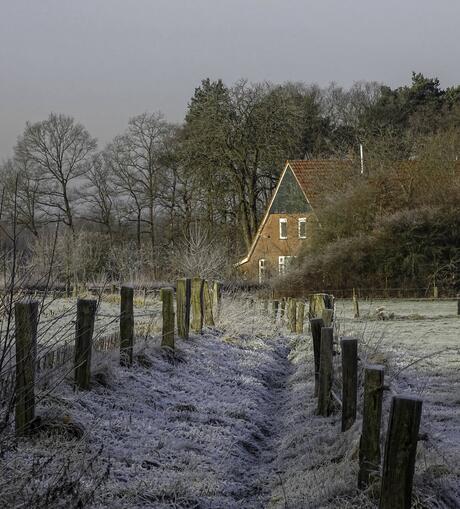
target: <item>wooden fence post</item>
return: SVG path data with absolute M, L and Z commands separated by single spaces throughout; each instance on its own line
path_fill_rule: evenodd
M 460 317 L 460 296 L 457 295 L 457 315 L 459 315 Z
M 343 337 L 341 341 L 342 365 L 342 414 L 341 431 L 343 432 L 347 430 L 352 426 L 356 419 L 357 403 L 357 360 L 358 356 L 357 352 L 358 342 L 356 338 Z
M 177 280 L 176 291 L 176 303 L 177 323 L 178 335 L 184 339 L 189 339 L 190 315 L 191 293 L 191 278 L 182 278 Z
M 371 473 L 379 472 L 381 459 L 380 446 L 380 438 L 384 376 L 384 367 L 379 365 L 370 365 L 365 367 L 364 374 L 364 395 L 362 425 L 362 430 L 359 448 L 359 463 L 358 486 L 361 490 L 369 484 Z
M 268 313 L 269 305 L 269 299 L 267 298 L 266 297 L 263 301 L 263 310 L 266 315 Z
M 313 344 L 314 362 L 314 372 L 315 378 L 314 395 L 318 397 L 319 381 L 320 358 L 321 338 L 321 330 L 324 326 L 323 318 L 314 318 L 310 320 L 310 325 L 312 337 Z
M 288 324 L 290 331 L 290 332 L 295 333 L 296 331 L 296 300 L 293 298 L 289 298 L 288 301 L 287 315 L 288 319 Z
M 321 316 L 323 320 L 325 328 L 326 327 L 330 327 L 332 326 L 333 318 L 333 309 L 327 308 L 326 308 L 322 310 Z
M 206 325 L 213 326 L 215 325 L 213 314 L 213 304 L 211 292 L 210 284 L 207 280 L 203 280 L 203 294 L 204 316 L 204 321 Z
M 133 307 L 134 289 L 130 286 L 122 286 L 120 290 L 120 365 L 131 367 L 133 360 L 134 328 L 134 312 Z
M 323 309 L 333 309 L 334 305 L 334 299 L 332 295 L 321 293 L 311 294 L 309 297 L 309 311 L 308 313 L 309 319 L 316 318 L 321 318 Z
M 353 302 L 354 318 L 359 318 L 360 316 L 359 305 L 358 298 L 354 287 L 353 290 L 353 298 L 352 296 Z
M 304 321 L 305 309 L 305 305 L 303 300 L 299 300 L 296 304 L 296 332 L 301 335 L 304 331 Z
M 160 296 L 162 303 L 162 337 L 161 346 L 174 350 L 174 326 L 175 322 L 174 309 L 174 292 L 172 288 L 162 288 L 160 292 Z
M 319 371 L 318 411 L 318 414 L 322 416 L 326 416 L 330 415 L 331 409 L 331 396 L 333 373 L 333 327 L 323 327 L 321 331 L 320 366 Z
M 278 315 L 279 305 L 279 301 L 277 300 L 273 300 L 272 303 L 272 309 L 273 321 L 276 323 Z
M 284 298 L 281 299 L 280 308 L 280 321 L 283 325 L 286 312 L 286 299 Z
M 411 498 L 417 443 L 422 410 L 422 399 L 412 396 L 393 396 L 391 405 L 385 449 L 379 509 L 409 509 L 411 505 Z
M 202 334 L 203 322 L 203 281 L 200 277 L 196 277 L 192 279 L 191 286 L 191 302 L 192 314 L 191 327 L 192 331 L 198 334 Z
M 221 307 L 222 297 L 222 286 L 220 282 L 218 281 L 213 281 L 212 296 L 214 318 L 219 319 Z
M 77 314 L 76 325 L 75 346 L 74 369 L 75 384 L 77 388 L 84 390 L 89 390 L 90 386 L 91 363 L 92 343 L 97 302 L 97 300 L 77 299 Z
M 37 348 L 36 342 L 37 338 L 38 301 L 33 301 L 29 302 L 15 302 L 15 344 L 16 366 L 16 384 L 15 393 L 16 397 L 15 414 L 15 430 L 17 437 L 26 434 L 35 416 L 35 404 L 34 389 Z

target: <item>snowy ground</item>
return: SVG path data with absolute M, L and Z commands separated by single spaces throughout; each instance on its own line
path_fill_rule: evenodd
M 377 507 L 374 490 L 361 493 L 356 490 L 359 420 L 347 433 L 340 433 L 340 414 L 323 419 L 315 415 L 311 342 L 309 334 L 292 336 L 262 312 L 245 307 L 241 302 L 227 299 L 218 326 L 186 341 L 177 341 L 176 357 L 172 358 L 159 349 L 160 337 L 154 336 L 137 342 L 137 363 L 132 369 L 118 368 L 116 356 L 96 355 L 96 370 L 92 392 L 74 393 L 70 383 L 61 384 L 51 392 L 42 394 L 39 410 L 47 429 L 33 439 L 19 441 L 15 449 L 3 448 L 1 461 L 0 506 L 126 508 L 262 508 L 279 509 Z M 339 332 L 362 337 L 361 358 L 371 357 L 387 364 L 387 378 L 395 392 L 411 390 L 422 395 L 425 400 L 415 482 L 416 507 L 448 508 L 459 507 L 460 464 L 459 319 L 455 315 L 454 303 L 369 303 L 369 317 L 353 321 L 350 301 L 338 302 Z M 395 306 L 396 317 L 391 321 L 374 320 L 374 308 Z M 391 396 L 385 395 L 386 410 Z

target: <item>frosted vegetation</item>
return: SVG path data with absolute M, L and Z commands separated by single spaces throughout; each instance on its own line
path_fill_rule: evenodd
M 175 357 L 160 350 L 158 305 L 153 302 L 137 307 L 138 323 L 150 314 L 149 326 L 138 336 L 134 368 L 119 368 L 117 354 L 97 353 L 91 392 L 74 392 L 70 382 L 42 388 L 38 411 L 46 427 L 32 439 L 20 440 L 14 449 L 2 443 L 0 497 L 3 507 L 78 507 L 78 503 L 95 508 L 290 508 L 375 508 L 378 502 L 375 486 L 361 493 L 356 488 L 360 418 L 348 432 L 340 433 L 340 413 L 324 418 L 315 415 L 311 340 L 309 331 L 302 335 L 290 334 L 279 322 L 275 324 L 261 306 L 251 307 L 240 298 L 226 297 L 217 327 L 207 328 L 202 336 L 192 335 L 189 341 L 177 340 Z M 386 380 L 393 392 L 410 392 L 423 395 L 424 405 L 415 476 L 414 507 L 451 508 L 460 505 L 459 469 L 460 457 L 459 323 L 454 302 L 425 302 L 393 301 L 361 303 L 362 318 L 354 321 L 350 301 L 337 302 L 338 334 L 356 334 L 361 338 L 360 359 L 386 364 Z M 396 315 L 390 320 L 378 320 L 375 310 L 382 307 Z M 100 314 L 116 314 L 117 302 L 105 302 Z M 384 426 L 387 420 L 391 392 L 385 394 Z

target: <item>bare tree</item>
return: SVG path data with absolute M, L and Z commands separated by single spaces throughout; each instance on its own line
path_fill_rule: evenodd
M 129 201 L 136 216 L 137 228 L 137 242 L 139 250 L 141 245 L 142 224 L 146 224 L 150 243 L 152 267 L 155 263 L 156 241 L 155 237 L 156 213 L 158 206 L 160 181 L 164 173 L 166 146 L 166 141 L 171 135 L 174 129 L 172 125 L 168 124 L 161 113 L 144 113 L 131 119 L 125 134 L 117 137 L 108 147 L 105 154 L 114 174 L 114 180 L 116 185 Z
M 39 206 L 41 193 L 38 179 L 36 173 L 27 160 L 20 158 L 15 158 L 7 161 L 1 168 L 1 177 L 3 193 L 3 209 L 6 215 L 11 215 L 15 204 L 18 225 L 24 226 L 37 238 L 39 234 L 39 228 L 43 221 L 43 213 Z
M 15 148 L 15 155 L 18 160 L 32 168 L 38 184 L 42 192 L 39 196 L 38 205 L 54 220 L 62 217 L 64 222 L 73 233 L 75 230 L 74 220 L 76 195 L 74 191 L 77 184 L 87 173 L 90 166 L 90 158 L 96 147 L 96 139 L 91 137 L 83 125 L 76 123 L 72 117 L 59 114 L 51 113 L 47 120 L 32 124 L 28 123 Z
M 85 203 L 87 209 L 83 215 L 89 220 L 104 226 L 112 244 L 113 239 L 115 216 L 117 201 L 117 194 L 110 167 L 106 162 L 101 154 L 96 154 L 86 176 L 87 180 L 86 184 L 81 195 Z

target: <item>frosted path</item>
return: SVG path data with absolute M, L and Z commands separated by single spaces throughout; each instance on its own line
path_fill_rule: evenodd
M 106 465 L 110 465 L 109 479 L 97 491 L 94 507 L 140 507 L 265 508 L 276 475 L 273 471 L 274 445 L 282 434 L 280 410 L 286 389 L 286 382 L 292 370 L 287 359 L 288 347 L 286 338 L 235 338 L 209 333 L 186 342 L 178 342 L 177 360 L 172 364 L 159 348 L 159 338 L 151 339 L 143 354 L 145 367 L 139 366 L 129 369 L 107 366 L 107 386 L 96 387 L 91 392 L 75 394 L 63 386 L 53 400 L 60 399 L 60 406 L 66 406 L 72 417 L 88 430 L 87 441 L 91 450 L 103 449 L 98 459 L 98 469 L 102 471 Z

